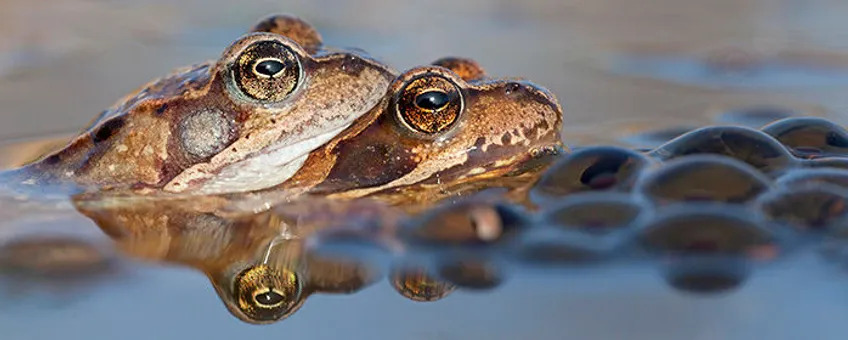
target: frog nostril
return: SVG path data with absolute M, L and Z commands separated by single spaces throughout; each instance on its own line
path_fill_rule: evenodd
M 514 82 L 510 82 L 512 83 L 507 84 L 505 90 L 506 94 L 508 95 L 512 94 L 521 90 L 523 86 L 521 84 Z

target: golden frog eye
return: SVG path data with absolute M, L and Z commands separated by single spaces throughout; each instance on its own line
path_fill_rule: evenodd
M 256 321 L 273 321 L 278 320 L 287 315 L 298 303 L 301 297 L 301 283 L 296 273 L 288 270 L 277 270 L 266 265 L 259 265 L 248 268 L 238 275 L 234 283 L 234 290 L 238 307 L 248 317 Z
M 259 41 L 247 47 L 238 57 L 232 71 L 234 80 L 241 91 L 246 95 L 257 100 L 276 102 L 284 99 L 295 90 L 301 79 L 301 64 L 296 54 L 286 45 L 278 41 Z
M 434 74 L 425 74 L 409 81 L 401 90 L 396 99 L 396 109 L 400 118 L 407 126 L 416 131 L 427 134 L 434 134 L 447 130 L 457 121 L 464 107 L 463 96 L 459 86 L 452 81 L 440 75 Z
M 441 280 L 430 275 L 425 268 L 409 267 L 411 268 L 398 268 L 394 269 L 391 275 L 391 283 L 394 289 L 399 292 L 402 296 L 414 301 L 426 302 L 440 300 L 454 291 L 457 286 Z

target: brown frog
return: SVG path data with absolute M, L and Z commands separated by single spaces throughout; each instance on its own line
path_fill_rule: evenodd
M 313 233 L 335 226 L 350 228 L 365 226 L 390 239 L 409 209 L 400 205 L 427 206 L 449 196 L 477 191 L 494 183 L 512 188 L 532 184 L 546 163 L 562 149 L 559 131 L 562 120 L 561 109 L 555 98 L 543 89 L 526 81 L 492 80 L 472 60 L 452 58 L 437 61 L 434 66 L 417 67 L 399 76 L 378 104 L 341 133 L 311 152 L 293 177 L 264 195 L 218 195 L 186 198 L 156 199 L 126 197 L 105 200 L 99 195 L 75 196 L 76 208 L 95 222 L 116 241 L 120 249 L 133 257 L 191 266 L 205 272 L 232 315 L 251 323 L 272 323 L 297 311 L 310 294 L 321 292 L 353 292 L 376 280 L 374 269 L 350 259 L 329 259 L 309 253 L 306 241 Z M 415 267 L 392 269 L 390 281 L 401 295 L 417 301 L 434 301 L 447 295 L 455 288 Z M 298 197 L 298 200 L 256 201 L 255 197 Z M 387 241 L 384 248 L 402 252 L 403 246 Z
M 27 185 L 72 184 L 88 191 L 130 190 L 134 193 L 178 193 L 205 194 L 252 191 L 280 184 L 295 174 L 312 150 L 322 145 L 345 129 L 357 118 L 379 103 L 396 72 L 358 51 L 339 50 L 323 47 L 320 35 L 308 24 L 297 18 L 279 15 L 264 20 L 226 49 L 220 59 L 180 69 L 169 75 L 151 82 L 105 111 L 86 129 L 65 147 L 21 168 L 4 174 L 10 181 Z
M 543 88 L 524 80 L 487 79 L 484 70 L 472 60 L 457 58 L 446 58 L 437 61 L 431 66 L 413 68 L 396 78 L 383 100 L 369 112 L 358 119 L 351 127 L 311 153 L 297 174 L 280 186 L 286 188 L 300 188 L 307 193 L 347 199 L 368 196 L 377 196 L 395 203 L 426 202 L 491 185 L 508 186 L 514 177 L 536 176 L 545 165 L 563 150 L 560 134 L 562 111 L 555 97 Z M 425 192 L 436 196 L 430 198 L 418 194 Z M 528 183 L 524 177 L 517 183 Z

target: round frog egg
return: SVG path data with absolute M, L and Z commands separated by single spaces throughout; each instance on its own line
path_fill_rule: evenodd
M 838 186 L 844 189 L 848 189 L 848 171 L 835 168 L 817 168 L 813 169 L 796 169 L 788 172 L 777 179 L 776 185 L 789 188 L 800 187 L 819 184 L 829 184 Z
M 609 146 L 601 146 L 599 147 L 588 147 L 564 156 L 549 168 L 532 190 L 531 194 L 535 202 L 545 204 L 554 202 L 565 196 L 576 193 L 590 191 L 613 191 L 626 192 L 631 190 L 638 176 L 652 164 L 646 157 L 639 153 L 625 148 Z
M 715 154 L 730 157 L 748 164 L 765 173 L 773 173 L 782 171 L 788 167 L 793 166 L 797 162 L 787 148 L 770 136 L 762 132 L 748 128 L 732 126 L 715 126 L 698 129 L 681 136 L 653 150 L 650 155 L 660 160 L 665 161 L 684 156 L 696 154 Z
M 799 117 L 781 120 L 763 127 L 762 131 L 772 136 L 790 149 L 796 156 L 808 159 L 829 156 L 848 156 L 848 132 L 841 126 L 823 118 L 815 117 Z
M 801 186 L 786 187 L 762 196 L 758 201 L 758 207 L 769 220 L 782 225 L 789 226 L 802 231 L 813 231 L 828 230 L 848 226 L 848 190 L 834 185 L 824 184 L 810 184 Z
M 709 201 L 727 203 L 745 203 L 751 201 L 771 187 L 770 179 L 749 165 L 728 157 L 713 155 L 694 155 L 679 158 L 665 164 L 657 170 L 640 179 L 636 191 L 656 203 L 663 204 L 697 201 Z
M 621 250 L 622 246 L 631 240 L 632 233 L 650 216 L 650 210 L 641 199 L 627 194 L 607 193 L 585 193 L 570 196 L 556 206 L 547 208 L 535 226 L 530 228 L 520 236 L 516 244 L 516 251 L 519 258 L 526 262 L 537 264 L 567 264 L 606 259 Z
M 486 202 L 467 201 L 463 202 L 445 204 L 405 223 L 400 232 L 400 238 L 412 247 L 422 247 L 440 250 L 450 247 L 468 249 L 488 249 L 493 246 L 503 245 L 525 229 L 529 222 L 528 218 L 516 207 L 503 204 L 494 204 Z
M 765 221 L 744 208 L 731 206 L 692 203 L 661 211 L 656 218 L 639 231 L 640 244 L 649 252 L 663 256 L 674 256 L 694 254 L 713 254 L 736 255 L 750 258 L 767 259 L 773 258 L 777 250 L 776 235 L 765 227 Z
M 674 209 L 667 209 L 653 221 L 640 230 L 640 242 L 645 250 L 661 259 L 663 275 L 670 286 L 683 291 L 701 293 L 713 293 L 725 291 L 738 287 L 749 275 L 751 262 L 775 259 L 779 250 L 775 234 L 765 227 L 765 222 L 745 209 L 729 206 L 694 204 L 680 205 Z
M 698 294 L 711 294 L 725 292 L 738 288 L 747 280 L 751 272 L 751 264 L 747 261 L 737 257 L 715 256 L 695 256 L 671 259 L 664 264 L 663 275 L 668 285 L 679 291 Z

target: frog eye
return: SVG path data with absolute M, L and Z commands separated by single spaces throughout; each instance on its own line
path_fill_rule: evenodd
M 234 283 L 234 291 L 238 308 L 247 316 L 254 321 L 276 321 L 289 314 L 298 303 L 301 298 L 301 283 L 296 273 L 286 270 L 276 270 L 266 265 L 251 266 L 239 274 Z
M 393 269 L 391 276 L 391 283 L 394 289 L 403 296 L 414 301 L 426 302 L 440 300 L 453 292 L 456 288 L 456 286 L 435 277 L 429 273 L 426 268 L 413 267 L 401 267 Z
M 256 100 L 276 102 L 284 99 L 296 89 L 301 77 L 301 64 L 295 52 L 283 43 L 271 40 L 272 41 L 258 41 L 245 48 L 237 58 L 232 71 L 234 79 L 239 89 L 246 95 Z
M 411 80 L 405 84 L 396 97 L 396 109 L 401 120 L 410 128 L 418 132 L 429 134 L 439 133 L 448 129 L 456 122 L 464 107 L 463 96 L 459 86 L 451 80 L 439 74 L 425 74 Z

